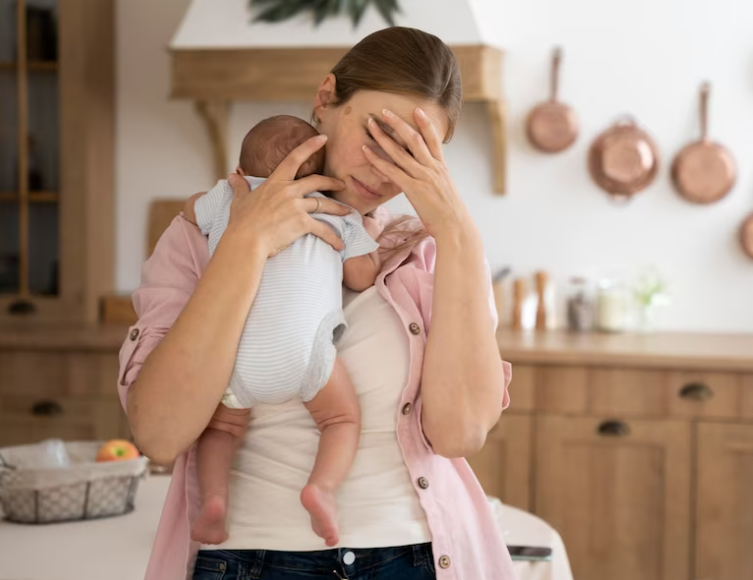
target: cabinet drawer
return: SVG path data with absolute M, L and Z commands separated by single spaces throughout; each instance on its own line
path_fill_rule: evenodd
M 90 353 L 33 351 L 0 351 L 0 396 L 9 395 L 52 396 L 69 397 L 99 395 L 114 396 L 116 392 L 118 365 L 118 353 Z
M 661 418 L 665 417 L 734 419 L 753 420 L 753 376 L 740 373 L 698 372 L 682 372 L 671 370 L 653 370 L 616 368 L 547 366 L 538 370 L 537 395 L 537 410 L 546 413 L 586 415 L 613 415 L 625 417 Z
M 65 440 L 83 440 L 106 439 L 129 436 L 126 421 L 118 399 L 114 397 L 95 399 L 23 396 L 0 396 L 0 446 L 31 443 L 50 438 L 59 438 Z

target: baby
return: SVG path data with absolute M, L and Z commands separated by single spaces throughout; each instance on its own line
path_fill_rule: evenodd
M 197 465 L 202 504 L 201 512 L 192 529 L 192 539 L 205 544 L 223 543 L 227 538 L 226 519 L 229 476 L 234 453 L 242 439 L 252 407 L 258 403 L 279 404 L 299 396 L 321 432 L 317 456 L 307 484 L 301 492 L 301 502 L 310 515 L 313 531 L 331 547 L 339 542 L 334 493 L 346 476 L 353 462 L 360 434 L 360 406 L 348 374 L 337 357 L 334 342 L 346 327 L 342 306 L 342 283 L 359 292 L 373 283 L 380 269 L 378 245 L 365 229 L 362 217 L 355 209 L 344 217 L 321 213 L 311 214 L 317 219 L 329 224 L 344 242 L 345 248 L 341 253 L 314 234 L 306 235 L 267 261 L 259 287 L 240 340 L 234 370 L 222 402 L 213 420 L 197 442 Z M 278 116 L 259 122 L 244 138 L 237 172 L 246 178 L 252 189 L 261 184 L 293 149 L 318 133 L 311 125 L 296 117 Z M 207 237 L 211 256 L 228 224 L 233 193 L 227 181 L 222 179 L 208 194 L 192 198 L 185 207 L 184 216 L 198 225 Z M 296 178 L 323 172 L 324 152 L 320 149 L 302 165 Z M 324 197 L 320 192 L 310 196 Z

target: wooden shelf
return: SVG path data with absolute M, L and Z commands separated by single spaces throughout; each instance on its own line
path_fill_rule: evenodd
M 27 63 L 27 70 L 31 72 L 56 72 L 58 69 L 58 63 L 55 61 L 31 61 Z M 0 71 L 16 71 L 18 67 L 17 62 L 13 61 L 2 61 L 0 64 Z
M 171 51 L 172 84 L 172 98 L 193 100 L 197 105 L 197 111 L 206 124 L 215 154 L 215 171 L 220 178 L 227 173 L 226 130 L 229 104 L 236 101 L 311 101 L 318 85 L 336 63 L 347 51 L 346 47 L 332 48 L 179 49 Z M 491 162 L 494 192 L 503 194 L 506 188 L 507 116 L 502 90 L 502 52 L 494 47 L 483 45 L 451 46 L 457 58 L 463 79 L 463 101 L 486 104 L 492 143 Z
M 59 200 L 59 195 L 57 192 L 41 191 L 34 191 L 29 193 L 29 201 L 32 203 L 57 203 Z M 0 192 L 0 203 L 15 202 L 19 202 L 19 194 L 16 192 Z

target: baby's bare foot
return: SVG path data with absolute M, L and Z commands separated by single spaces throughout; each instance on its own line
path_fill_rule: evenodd
M 200 516 L 194 524 L 191 533 L 191 538 L 195 541 L 205 544 L 220 544 L 227 540 L 228 536 L 225 526 L 227 508 L 226 499 L 220 496 L 210 496 L 203 504 Z
M 301 493 L 301 501 L 304 507 L 310 514 L 313 531 L 320 537 L 324 539 L 327 546 L 332 547 L 336 546 L 339 541 L 339 534 L 334 496 L 332 492 L 323 489 L 315 484 L 308 484 L 303 489 Z

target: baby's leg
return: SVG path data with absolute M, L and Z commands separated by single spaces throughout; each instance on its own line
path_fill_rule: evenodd
M 207 544 L 219 544 L 227 540 L 226 522 L 229 476 L 234 454 L 245 433 L 250 413 L 249 409 L 232 409 L 220 404 L 211 421 L 198 440 L 197 449 L 197 468 L 201 499 L 201 512 L 191 531 L 192 540 Z
M 335 546 L 339 541 L 339 536 L 335 506 L 334 493 L 346 477 L 351 467 L 357 450 L 361 427 L 359 402 L 349 377 L 342 363 L 338 358 L 328 382 L 314 398 L 306 404 L 321 433 L 316 461 L 308 481 L 301 494 L 301 501 L 310 514 L 314 532 L 325 540 L 327 546 Z

